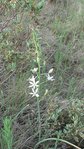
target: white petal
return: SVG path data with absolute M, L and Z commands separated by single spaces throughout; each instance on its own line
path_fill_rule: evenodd
M 28 79 L 32 82 L 35 82 L 35 77 L 33 75 L 32 78 Z
M 36 97 L 39 97 L 38 93 L 37 95 L 36 93 Z
M 50 69 L 48 73 L 49 73 L 49 74 L 53 72 L 53 68 L 51 69 Z
M 34 94 L 32 93 L 28 93 L 32 95 Z
M 35 83 L 38 84 L 40 82 L 38 81 Z
M 28 82 L 31 84 L 33 84 L 33 82 Z

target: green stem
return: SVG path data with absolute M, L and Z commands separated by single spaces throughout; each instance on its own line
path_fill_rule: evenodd
M 77 149 L 81 149 L 81 148 L 65 140 L 60 139 L 56 138 L 46 138 L 48 139 L 43 139 L 45 140 L 40 141 L 35 145 L 34 149 L 36 149 L 40 144 L 45 142 L 48 141 L 59 141 L 67 144 Z
M 36 57 L 38 66 L 38 70 L 37 77 L 38 75 L 39 85 L 40 83 L 40 51 L 39 40 L 38 40 L 36 32 L 33 30 L 33 40 L 35 48 L 35 49 L 37 56 Z M 40 101 L 38 97 L 37 99 L 37 103 L 38 117 L 38 121 L 39 125 L 38 128 L 39 136 L 39 140 L 40 142 L 41 134 L 41 122 L 40 109 L 40 102 L 38 101 Z M 39 86 L 39 93 L 40 91 L 40 84 Z
M 37 104 L 38 116 L 38 124 L 39 122 L 38 128 L 39 136 L 39 140 L 40 142 L 41 134 L 41 120 L 40 113 L 40 109 L 39 98 L 37 98 Z
M 40 101 L 39 103 L 40 99 L 38 98 L 37 97 L 37 102 L 38 114 L 38 120 L 39 124 L 38 128 L 39 134 L 39 140 L 40 142 L 41 134 L 41 122 L 40 109 Z M 39 86 L 39 95 L 40 93 L 40 62 L 39 60 L 38 67 L 38 73 L 37 76 L 38 74 Z

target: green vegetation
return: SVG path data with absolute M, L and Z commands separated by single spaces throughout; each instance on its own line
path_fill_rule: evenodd
M 46 0 L 5 0 L 1 0 L 0 7 L 0 149 L 35 149 L 39 148 L 46 149 L 70 149 L 74 148 L 79 149 L 84 149 L 84 14 L 84 0 L 53 0 L 53 3 Z
M 5 117 L 4 121 L 3 119 L 3 124 L 4 126 L 1 131 L 1 147 L 2 149 L 7 148 L 8 149 L 12 149 L 13 137 L 12 130 L 11 126 L 12 128 L 12 123 L 10 118 Z

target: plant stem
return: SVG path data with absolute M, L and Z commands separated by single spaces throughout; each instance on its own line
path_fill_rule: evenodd
M 38 38 L 37 35 L 37 34 L 34 29 L 32 33 L 33 35 L 33 40 L 35 48 L 36 54 L 37 54 L 36 57 L 37 62 L 38 66 L 38 73 L 37 74 L 39 82 L 39 94 L 40 92 L 40 74 L 41 76 L 40 71 L 40 65 L 41 67 L 40 60 L 40 55 L 41 51 Z M 37 103 L 38 117 L 38 121 L 39 125 L 38 128 L 39 136 L 39 140 L 40 142 L 41 134 L 41 122 L 40 109 L 40 101 L 39 103 L 40 100 L 38 96 L 37 98 Z
M 38 128 L 39 136 L 39 140 L 40 142 L 41 134 L 41 120 L 40 113 L 40 109 L 39 98 L 37 98 L 37 103 L 38 115 L 38 124 L 39 122 Z
M 81 149 L 81 148 L 65 140 L 60 139 L 56 138 L 46 138 L 48 139 L 43 139 L 45 140 L 40 141 L 35 145 L 34 149 L 36 149 L 40 144 L 45 142 L 48 141 L 59 141 L 67 144 L 77 149 Z

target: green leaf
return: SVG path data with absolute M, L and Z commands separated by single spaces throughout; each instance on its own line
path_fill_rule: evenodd
M 43 8 L 45 0 L 42 0 L 37 4 L 36 9 L 38 9 L 39 10 Z

